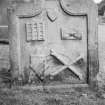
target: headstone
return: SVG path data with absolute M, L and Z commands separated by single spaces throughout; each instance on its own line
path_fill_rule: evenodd
M 13 71 L 13 75 L 18 77 L 18 75 L 22 75 L 24 78 L 24 71 L 27 70 L 31 71 L 31 70 L 39 77 L 37 78 L 43 79 L 47 81 L 50 80 L 49 84 L 50 84 L 54 85 L 59 83 L 62 84 L 69 84 L 73 83 L 78 84 L 96 84 L 96 75 L 98 71 L 98 55 L 97 32 L 97 7 L 93 2 L 92 0 L 43 0 L 45 1 L 38 0 L 34 0 L 34 3 L 28 2 L 24 3 L 20 3 L 13 5 L 9 10 L 8 8 L 9 24 L 9 28 L 10 50 L 11 68 Z

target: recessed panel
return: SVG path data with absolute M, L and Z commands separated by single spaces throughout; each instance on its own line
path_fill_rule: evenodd
M 27 36 L 27 41 L 41 41 L 45 40 L 45 27 L 44 22 L 40 20 L 35 20 L 37 21 L 34 21 L 26 23 L 26 36 L 27 34 L 26 38 Z

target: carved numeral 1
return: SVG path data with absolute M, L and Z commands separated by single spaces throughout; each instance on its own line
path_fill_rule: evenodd
M 27 37 L 26 36 L 27 40 L 27 41 L 31 41 L 32 35 L 32 27 L 31 29 L 32 25 L 31 23 L 27 23 L 26 25 Z

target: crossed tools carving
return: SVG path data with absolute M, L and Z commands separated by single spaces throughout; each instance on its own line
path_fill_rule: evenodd
M 84 57 L 80 56 L 75 60 L 70 63 L 70 61 L 66 56 L 66 59 L 63 55 L 56 52 L 52 49 L 50 51 L 50 55 L 52 56 L 61 62 L 63 65 L 61 68 L 53 71 L 51 68 L 50 70 L 48 69 L 47 71 L 46 67 L 44 67 L 42 73 L 43 71 L 42 75 L 43 74 L 42 76 L 38 74 L 36 69 L 31 65 L 30 67 L 35 73 L 36 75 L 37 73 L 38 78 L 43 78 L 48 75 L 53 76 L 57 75 L 58 73 L 68 68 L 68 69 L 74 73 L 80 80 L 83 80 L 83 74 L 80 72 L 82 71 L 80 71 L 76 68 L 73 66 L 73 64 L 81 60 L 83 60 L 83 58 Z M 44 61 L 44 65 L 47 65 L 45 63 Z M 40 66 L 42 65 L 38 66 L 38 69 Z
M 55 71 L 57 72 L 52 73 L 52 75 L 54 75 L 67 68 L 71 71 L 77 75 L 75 76 L 78 76 L 81 81 L 83 78 L 83 76 L 81 72 L 72 66 L 73 64 L 80 60 L 83 60 L 83 58 L 84 57 L 80 56 L 74 61 L 69 64 L 69 62 L 63 58 L 63 56 L 57 53 L 52 49 L 51 48 L 50 53 L 51 55 L 57 59 L 63 64 L 65 65 L 61 68 L 62 69 Z

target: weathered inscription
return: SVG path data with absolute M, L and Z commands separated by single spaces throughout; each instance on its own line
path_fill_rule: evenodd
M 38 41 L 36 40 L 41 41 L 45 40 L 45 25 L 43 21 L 32 21 L 34 22 L 30 22 L 26 23 L 26 33 L 27 37 L 26 35 L 27 39 L 26 37 L 27 41 L 33 41 L 31 40 L 36 41 L 34 40 Z

